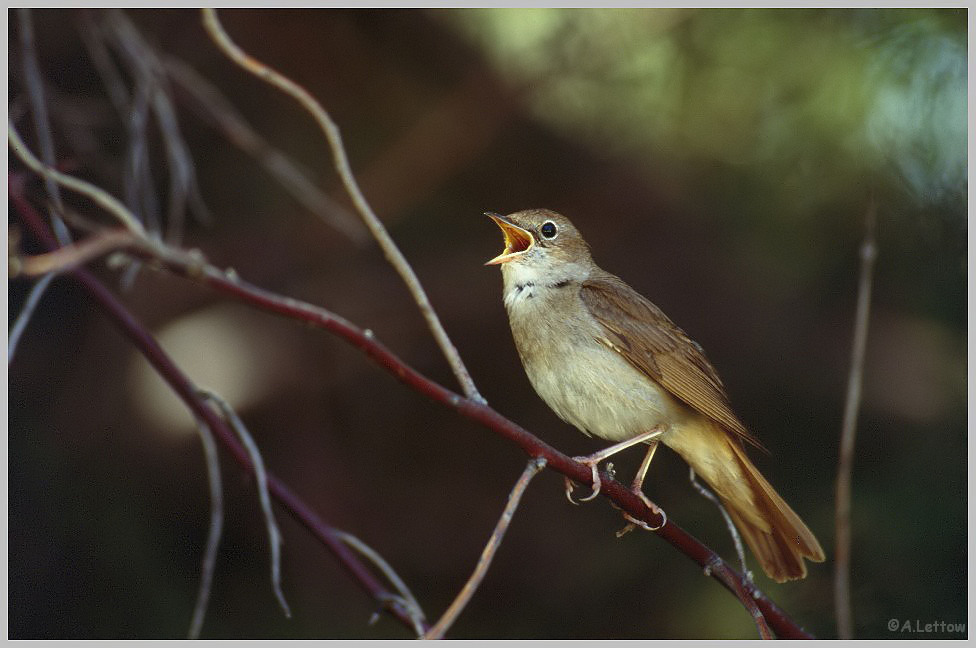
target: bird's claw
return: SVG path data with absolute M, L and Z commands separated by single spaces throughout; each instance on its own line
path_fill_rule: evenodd
M 592 500 L 598 496 L 602 487 L 602 482 L 599 477 L 597 463 L 586 457 L 574 457 L 574 460 L 589 466 L 591 470 L 591 477 L 592 491 L 590 495 L 581 498 L 577 501 L 573 499 L 572 495 L 574 488 L 573 482 L 570 478 L 565 478 L 565 483 L 566 487 L 565 491 L 567 498 L 571 504 L 578 505 L 583 502 L 587 502 Z
M 629 522 L 625 527 L 620 530 L 616 534 L 618 538 L 633 530 L 636 526 L 648 531 L 657 531 L 664 527 L 667 523 L 667 515 L 664 510 L 659 507 L 648 498 L 638 489 L 631 491 L 639 497 L 649 510 L 662 518 L 661 524 L 653 528 L 645 522 L 636 518 L 625 512 L 621 515 Z

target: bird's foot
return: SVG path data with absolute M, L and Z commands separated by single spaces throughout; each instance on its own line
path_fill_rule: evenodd
M 658 531 L 666 525 L 667 521 L 667 515 L 664 510 L 659 507 L 653 502 L 638 488 L 633 488 L 632 492 L 639 497 L 651 512 L 661 517 L 662 521 L 660 525 L 653 527 L 643 521 L 636 518 L 625 512 L 621 513 L 628 524 L 615 534 L 619 538 L 638 527 L 648 531 Z
M 565 490 L 566 496 L 569 502 L 574 505 L 594 499 L 599 493 L 602 487 L 602 483 L 599 477 L 596 463 L 589 463 L 585 461 L 586 457 L 574 457 L 574 460 L 589 466 L 591 470 L 592 484 L 592 491 L 590 495 L 580 498 L 579 501 L 574 500 L 572 495 L 575 487 L 573 481 L 567 477 L 565 480 Z
M 582 502 L 590 501 L 600 494 L 602 486 L 602 481 L 599 477 L 597 465 L 606 457 L 601 455 L 604 453 L 595 453 L 594 455 L 582 456 L 577 456 L 573 457 L 574 460 L 591 468 L 591 485 L 592 491 L 590 495 L 580 498 L 579 501 L 574 500 L 572 495 L 575 488 L 573 480 L 564 477 L 566 497 L 572 505 L 577 505 Z M 608 462 L 607 467 L 607 472 L 611 477 L 614 475 L 613 464 Z

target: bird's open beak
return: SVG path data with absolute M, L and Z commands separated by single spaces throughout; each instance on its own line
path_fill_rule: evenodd
M 495 265 L 505 263 L 513 260 L 533 246 L 534 242 L 533 235 L 528 231 L 516 225 L 500 214 L 485 212 L 501 229 L 504 236 L 505 248 L 501 254 L 486 262 L 485 265 Z

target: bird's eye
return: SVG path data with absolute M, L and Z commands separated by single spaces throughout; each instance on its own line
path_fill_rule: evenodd
M 557 232 L 557 228 L 554 222 L 550 221 L 546 221 L 541 227 L 540 232 L 542 236 L 547 239 L 552 239 L 556 237 Z

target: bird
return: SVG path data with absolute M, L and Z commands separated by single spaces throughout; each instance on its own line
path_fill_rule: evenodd
M 701 347 L 667 317 L 663 311 L 616 276 L 597 266 L 582 235 L 566 216 L 547 209 L 529 209 L 507 215 L 485 212 L 503 231 L 505 250 L 484 265 L 500 265 L 503 282 L 503 300 L 518 354 L 534 391 L 560 418 L 586 434 L 615 443 L 606 450 L 581 459 L 593 470 L 594 493 L 600 488 L 596 463 L 627 446 L 643 443 L 649 446 L 632 488 L 655 512 L 660 510 L 642 493 L 642 483 L 659 442 L 674 450 L 712 488 L 767 575 L 777 583 L 806 577 L 806 560 L 822 562 L 826 557 L 816 537 L 758 470 L 746 453 L 745 444 L 763 447 L 733 411 L 723 383 Z

